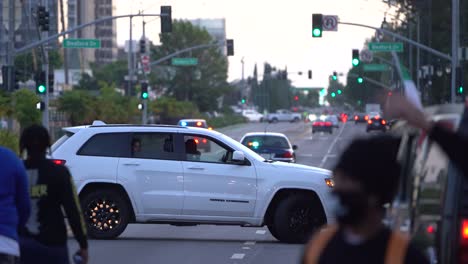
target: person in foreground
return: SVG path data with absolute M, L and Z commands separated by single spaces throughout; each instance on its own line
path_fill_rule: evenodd
M 438 143 L 450 159 L 460 169 L 464 176 L 464 177 L 468 179 L 468 164 L 467 160 L 468 152 L 468 137 L 448 129 L 439 124 L 432 122 L 426 117 L 424 113 L 406 98 L 403 95 L 395 94 L 388 98 L 384 110 L 386 116 L 393 118 L 398 118 L 406 120 L 409 124 L 421 129 L 427 133 L 430 139 Z
M 20 254 L 17 229 L 25 224 L 30 214 L 30 206 L 28 188 L 27 175 L 23 164 L 16 154 L 4 147 L 0 147 L 0 235 L 0 264 L 13 264 L 18 263 Z
M 27 158 L 24 162 L 29 176 L 30 191 L 32 212 L 24 228 L 20 229 L 20 241 L 21 263 L 32 263 L 65 264 L 69 263 L 69 259 L 67 243 L 67 231 L 62 208 L 64 209 L 73 232 L 80 246 L 78 254 L 82 259 L 82 263 L 87 263 L 88 259 L 86 229 L 75 188 L 70 174 L 67 168 L 61 165 L 56 165 L 50 160 L 46 158 L 46 152 L 50 145 L 50 138 L 47 130 L 39 125 L 32 125 L 24 130 L 20 138 L 20 153 L 26 152 Z
M 335 212 L 337 223 L 317 232 L 306 246 L 302 261 L 303 264 L 318 263 L 322 264 L 335 263 L 409 263 L 414 264 L 429 263 L 425 257 L 410 243 L 407 237 L 399 232 L 393 231 L 384 225 L 383 220 L 385 212 L 383 205 L 392 201 L 396 193 L 398 187 L 400 167 L 396 159 L 400 139 L 389 136 L 379 136 L 365 139 L 358 139 L 352 142 L 342 155 L 333 171 L 333 178 L 335 182 L 333 193 L 338 200 L 338 205 Z

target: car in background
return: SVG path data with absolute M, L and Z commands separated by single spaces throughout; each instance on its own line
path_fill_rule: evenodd
M 382 116 L 381 113 L 377 112 L 370 112 L 366 115 L 370 118 L 369 119 L 376 117 L 380 117 Z
M 328 121 L 321 120 L 317 120 L 312 123 L 312 133 L 314 134 L 318 132 L 323 132 L 331 134 L 333 133 L 333 126 L 332 122 Z
M 191 127 L 206 128 L 210 130 L 212 130 L 212 128 L 208 126 L 206 120 L 204 119 L 181 119 L 183 120 L 179 120 L 178 125 L 180 126 L 187 127 Z
M 327 121 L 332 123 L 332 125 L 334 128 L 338 128 L 339 126 L 339 118 L 335 115 L 330 115 L 326 116 L 326 117 L 324 121 L 326 121 L 327 123 Z
M 334 184 L 330 171 L 310 166 L 266 160 L 246 146 L 223 134 L 212 130 L 191 127 L 160 125 L 109 125 L 96 121 L 93 125 L 63 128 L 65 135 L 52 146 L 54 162 L 64 164 L 70 171 L 77 190 L 89 236 L 100 239 L 110 239 L 118 237 L 126 228 L 129 223 L 166 224 L 177 226 L 212 224 L 259 227 L 266 226 L 277 239 L 285 243 L 305 243 L 314 232 L 324 225 L 334 222 L 333 212 L 335 205 L 331 196 Z M 212 146 L 208 152 L 196 148 L 195 138 L 206 141 Z
M 244 135 L 240 141 L 244 145 L 256 152 L 266 159 L 271 160 L 296 163 L 296 156 L 295 151 L 299 148 L 295 145 L 292 145 L 286 135 L 281 133 L 265 132 L 252 132 Z
M 367 125 L 366 132 L 375 131 L 377 130 L 378 131 L 386 132 L 387 130 L 387 124 L 386 120 L 378 116 L 377 116 L 370 118 Z
M 369 121 L 369 116 L 367 114 L 363 113 L 355 113 L 353 118 L 355 122 L 355 124 L 362 123 L 367 123 L 368 119 Z
M 255 110 L 243 110 L 242 112 L 242 116 L 246 117 L 250 122 L 263 122 L 264 116 L 264 115 Z
M 302 115 L 299 113 L 292 112 L 288 110 L 282 109 L 280 109 L 273 113 L 269 113 L 266 118 L 269 123 L 276 123 L 282 121 L 294 122 L 298 122 L 302 119 Z

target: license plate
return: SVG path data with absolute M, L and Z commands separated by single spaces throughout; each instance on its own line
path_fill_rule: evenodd
M 268 153 L 263 153 L 265 154 L 261 154 L 262 157 L 266 159 L 270 159 L 271 157 L 272 156 Z

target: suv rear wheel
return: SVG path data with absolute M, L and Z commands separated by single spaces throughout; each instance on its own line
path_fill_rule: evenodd
M 310 196 L 302 194 L 294 194 L 279 202 L 274 214 L 272 223 L 268 227 L 273 236 L 282 242 L 289 243 L 305 243 L 315 230 L 326 223 L 326 218 L 318 200 Z
M 127 200 L 116 190 L 109 189 L 107 190 L 94 190 L 83 195 L 81 202 L 84 216 L 88 231 L 90 237 L 98 239 L 109 239 L 118 237 L 125 229 L 129 222 L 130 218 L 130 208 Z

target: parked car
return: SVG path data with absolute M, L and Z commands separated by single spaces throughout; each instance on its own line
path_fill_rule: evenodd
M 239 142 L 221 133 L 211 130 L 184 126 L 151 125 L 107 125 L 98 121 L 92 125 L 64 128 L 65 135 L 52 146 L 52 155 L 57 163 L 64 163 L 70 170 L 77 188 L 89 234 L 92 238 L 107 239 L 118 237 L 130 223 L 155 223 L 179 225 L 218 224 L 258 227 L 267 226 L 274 237 L 285 243 L 305 243 L 316 229 L 334 220 L 333 213 L 335 203 L 330 194 L 333 184 L 330 171 L 302 165 L 267 160 Z M 198 148 L 198 142 L 205 141 L 211 146 L 209 151 Z
M 265 132 L 251 132 L 253 133 L 248 133 L 243 136 L 240 142 L 244 145 L 251 149 L 263 157 L 268 160 L 272 160 L 288 162 L 296 162 L 296 156 L 295 151 L 299 148 L 295 145 L 292 145 L 286 135 L 281 133 Z
M 267 121 L 270 123 L 275 123 L 281 121 L 298 122 L 300 121 L 302 117 L 300 113 L 298 113 L 292 112 L 288 110 L 287 110 L 282 109 L 278 110 L 274 113 L 269 113 L 267 116 Z
M 263 120 L 264 115 L 260 113 L 255 110 L 243 110 L 242 113 L 242 115 L 248 119 L 249 121 L 254 122 L 262 122 Z

